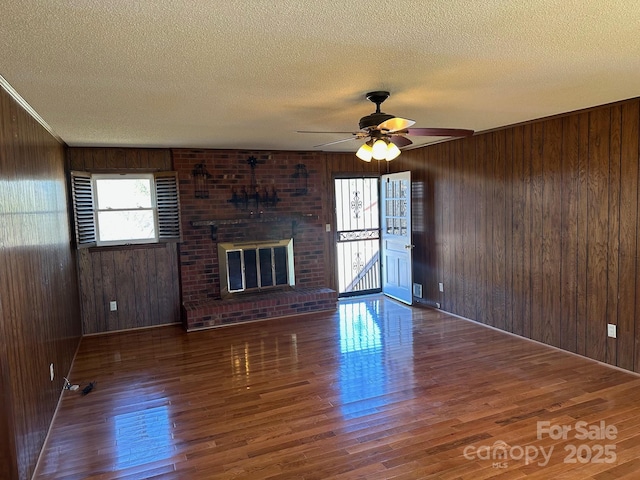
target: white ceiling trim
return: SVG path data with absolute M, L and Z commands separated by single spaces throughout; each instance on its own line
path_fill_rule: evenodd
M 0 86 L 35 120 L 44 128 L 60 143 L 64 145 L 65 143 L 62 139 L 53 129 L 10 84 L 1 74 L 0 77 Z

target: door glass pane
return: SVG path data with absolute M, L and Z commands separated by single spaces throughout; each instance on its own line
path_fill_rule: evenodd
M 379 242 L 376 238 L 375 240 L 365 240 L 345 242 L 341 242 L 337 244 L 338 263 L 340 270 L 338 277 L 339 283 L 339 292 L 343 293 L 375 289 L 380 288 L 379 259 Z
M 387 193 L 387 198 L 385 201 L 384 222 L 384 227 L 387 234 L 399 236 L 408 236 L 408 228 L 406 219 L 408 203 L 408 182 L 404 181 L 389 181 L 384 183 Z
M 377 185 L 377 179 L 363 178 L 355 179 L 336 179 L 335 183 L 336 193 L 336 225 L 337 231 L 354 231 L 358 230 L 379 228 L 379 219 Z
M 402 198 L 407 198 L 408 186 L 406 181 L 399 181 L 398 183 L 400 188 L 399 197 Z

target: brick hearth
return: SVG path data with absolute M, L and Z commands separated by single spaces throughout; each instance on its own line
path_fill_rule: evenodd
M 255 293 L 237 296 L 231 299 L 214 299 L 207 301 L 184 302 L 183 307 L 183 314 L 186 319 L 186 327 L 188 331 L 268 319 L 291 316 L 326 310 L 334 310 L 336 306 L 336 291 L 326 288 L 305 288 L 293 290 L 273 292 Z

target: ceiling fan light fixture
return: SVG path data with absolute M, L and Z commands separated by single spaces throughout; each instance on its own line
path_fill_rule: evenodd
M 382 160 L 386 158 L 387 152 L 387 143 L 382 139 L 378 139 L 373 143 L 372 150 L 372 155 L 374 159 L 378 160 Z
M 386 161 L 390 161 L 393 160 L 399 156 L 401 152 L 399 148 L 392 142 L 390 141 L 387 147 L 387 150 L 385 158 Z
M 399 156 L 401 152 L 398 146 L 394 143 L 387 139 L 379 138 L 376 140 L 372 139 L 363 144 L 356 153 L 356 156 L 360 159 L 366 162 L 371 162 L 371 159 L 391 161 Z
M 371 145 L 371 141 L 365 143 L 360 147 L 356 153 L 356 155 L 359 159 L 364 161 L 367 162 L 371 162 L 373 155 L 373 150 Z

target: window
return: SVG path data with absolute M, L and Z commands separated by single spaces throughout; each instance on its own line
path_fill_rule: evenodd
M 82 172 L 71 172 L 71 183 L 77 247 L 81 248 L 91 246 L 121 245 L 173 241 L 179 241 L 181 237 L 177 177 L 176 172 L 117 174 L 93 174 Z
M 97 221 L 97 244 L 102 245 L 128 243 L 144 243 L 157 242 L 155 199 L 153 192 L 153 175 L 94 175 L 92 179 L 95 196 Z

